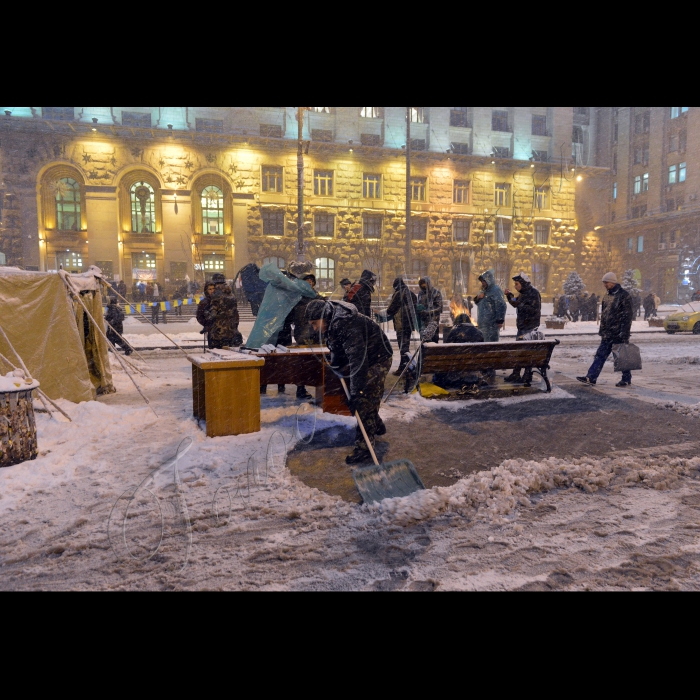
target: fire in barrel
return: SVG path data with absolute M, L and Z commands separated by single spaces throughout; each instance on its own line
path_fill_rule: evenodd
M 5 376 L 0 376 L 0 467 L 7 467 L 29 460 L 35 459 L 38 454 L 36 425 L 32 401 L 32 391 L 39 387 L 39 382 L 25 376 L 23 370 L 16 370 Z

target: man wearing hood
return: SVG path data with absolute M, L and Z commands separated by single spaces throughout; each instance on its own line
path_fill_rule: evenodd
M 349 406 L 352 413 L 357 413 L 363 424 L 369 440 L 374 444 L 375 437 L 386 434 L 386 428 L 378 412 L 393 354 L 389 341 L 377 323 L 357 311 L 355 305 L 345 302 L 314 300 L 306 306 L 306 315 L 317 337 L 324 337 L 327 345 L 331 352 L 330 363 L 331 369 L 348 382 L 350 395 Z M 345 459 L 348 465 L 371 461 L 371 455 L 358 423 L 354 452 Z
M 215 314 L 211 308 L 211 299 L 215 289 L 215 285 L 211 282 L 205 283 L 204 292 L 204 297 L 199 303 L 197 309 L 196 318 L 199 324 L 203 326 L 203 330 L 199 333 L 204 334 L 209 333 L 211 329 L 215 315 Z M 208 345 L 211 349 L 211 344 Z
M 235 297 L 223 274 L 217 273 L 211 278 L 214 289 L 211 295 L 209 311 L 212 319 L 208 334 L 210 349 L 240 346 L 243 340 L 238 328 L 240 319 Z
M 394 375 L 400 376 L 409 360 L 410 352 L 410 341 L 412 332 L 416 329 L 417 321 L 416 317 L 417 297 L 408 287 L 400 276 L 393 281 L 394 292 L 386 313 L 386 320 L 393 320 L 400 352 L 400 364 Z
M 619 285 L 616 274 L 611 272 L 605 274 L 602 280 L 607 292 L 603 299 L 599 334 L 602 339 L 594 360 L 585 377 L 577 377 L 577 380 L 585 384 L 595 385 L 598 377 L 607 359 L 611 353 L 614 345 L 629 343 L 633 318 L 633 309 L 631 295 Z M 616 384 L 617 388 L 631 386 L 632 376 L 630 371 L 624 371 L 621 381 Z
M 478 278 L 483 289 L 474 300 L 477 305 L 478 315 L 478 325 L 484 337 L 484 342 L 499 342 L 499 331 L 505 322 L 507 307 L 505 298 L 502 291 L 495 281 L 495 274 L 493 269 L 489 269 Z
M 422 329 L 426 329 L 432 322 L 435 328 L 434 333 L 429 337 L 423 338 L 423 342 L 431 342 L 435 343 L 439 342 L 439 327 L 440 317 L 442 313 L 443 302 L 441 292 L 434 288 L 430 278 L 427 276 L 419 280 L 419 285 L 420 291 L 418 295 L 418 304 L 417 308 Z
M 468 314 L 460 314 L 455 319 L 454 325 L 445 341 L 448 344 L 477 343 L 484 342 L 483 334 L 473 324 Z M 444 389 L 461 388 L 467 385 L 477 385 L 480 379 L 478 374 L 471 372 L 463 372 L 454 371 L 450 372 L 434 373 L 433 382 Z
M 534 332 L 538 330 L 541 318 L 541 296 L 538 290 L 534 288 L 529 277 L 526 273 L 522 272 L 512 278 L 519 294 L 517 298 L 509 289 L 504 290 L 509 303 L 517 310 L 517 341 L 533 340 Z M 508 382 L 520 382 L 522 371 L 518 368 L 504 379 Z M 532 368 L 526 368 L 523 382 L 523 386 L 530 387 L 532 378 Z
M 352 286 L 347 295 L 347 301 L 355 305 L 360 313 L 371 319 L 371 295 L 375 290 L 376 276 L 372 271 L 364 270 L 362 274 L 359 282 Z

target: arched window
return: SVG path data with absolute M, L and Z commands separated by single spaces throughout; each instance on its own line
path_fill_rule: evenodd
M 156 217 L 155 212 L 155 192 L 152 186 L 148 183 L 144 181 L 138 181 L 132 185 L 130 191 L 132 232 L 143 233 L 154 233 Z
M 335 261 L 331 258 L 318 258 L 315 260 L 316 274 L 319 291 L 333 291 L 335 288 Z
M 202 191 L 201 199 L 203 226 L 203 234 L 224 235 L 224 198 L 223 191 L 218 187 L 212 185 L 205 187 Z
M 283 258 L 279 257 L 271 256 L 273 257 L 267 257 L 263 259 L 263 266 L 270 263 L 274 263 L 279 269 L 284 269 L 286 263 Z
M 66 177 L 58 180 L 55 185 L 57 228 L 60 231 L 79 231 L 81 222 L 81 207 L 80 186 L 78 182 L 72 178 Z

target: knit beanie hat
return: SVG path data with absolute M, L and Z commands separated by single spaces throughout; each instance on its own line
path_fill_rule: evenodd
M 605 283 L 610 283 L 617 284 L 618 280 L 616 274 L 612 272 L 608 272 L 603 276 L 602 281 Z

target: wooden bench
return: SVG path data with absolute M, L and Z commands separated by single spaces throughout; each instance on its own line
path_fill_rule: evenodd
M 547 375 L 550 360 L 554 349 L 561 341 L 553 340 L 490 343 L 444 344 L 428 343 L 423 345 L 422 356 L 419 369 L 419 374 L 428 374 L 454 372 L 476 372 L 490 370 L 510 370 L 531 368 L 542 376 L 547 388 L 547 393 L 551 392 L 551 384 Z
M 260 372 L 260 385 L 282 385 L 311 386 L 316 388 L 316 401 L 324 412 L 339 415 L 351 415 L 341 382 L 328 365 L 330 350 L 324 346 L 312 346 L 308 347 L 291 347 L 287 353 L 279 352 L 272 354 L 255 354 L 251 356 L 266 360 Z

